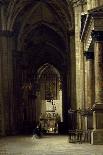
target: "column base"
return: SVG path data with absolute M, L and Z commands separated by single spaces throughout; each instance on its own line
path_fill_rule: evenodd
M 91 134 L 91 144 L 96 145 L 102 145 L 103 143 L 103 129 L 96 129 L 98 130 L 93 130 Z

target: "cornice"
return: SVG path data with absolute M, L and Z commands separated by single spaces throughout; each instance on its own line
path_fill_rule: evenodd
M 92 17 L 88 14 L 87 14 L 84 24 L 81 34 L 80 38 L 82 39 L 80 40 L 83 40 L 89 25 L 91 18 Z
M 93 9 L 89 10 L 85 21 L 84 24 L 84 26 L 82 30 L 81 37 L 80 35 L 81 40 L 83 40 L 88 28 L 90 29 L 90 21 L 93 21 L 93 19 L 98 18 L 103 18 L 103 6 L 99 7 L 97 7 Z
M 80 38 L 83 43 L 84 41 L 84 50 L 87 51 L 88 51 L 89 47 L 91 46 L 92 40 L 91 33 L 94 28 L 94 23 L 93 19 L 91 15 L 87 14 L 86 20 L 85 20 L 83 29 L 82 29 Z
M 102 31 L 103 27 L 102 25 L 103 21 L 103 6 L 99 7 L 97 7 L 88 11 L 88 13 L 83 26 L 83 29 L 82 29 L 80 38 L 83 43 L 84 41 L 84 50 L 88 51 L 89 48 L 91 44 L 92 40 L 99 41 L 103 41 L 103 35 Z M 98 23 L 99 20 L 101 20 L 101 25 L 100 22 Z
M 90 10 L 88 10 L 88 12 L 92 17 L 93 15 L 93 17 L 97 15 L 98 16 L 99 15 L 103 15 L 103 4 L 102 6 L 96 7 Z

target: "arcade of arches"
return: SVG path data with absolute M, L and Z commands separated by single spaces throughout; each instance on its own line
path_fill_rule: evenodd
M 35 122 L 41 121 L 43 128 L 49 132 L 53 132 L 56 122 L 59 121 L 58 126 L 58 132 L 62 133 L 66 133 L 70 130 L 74 129 L 89 130 L 91 131 L 91 144 L 103 144 L 103 69 L 103 0 L 0 0 L 0 136 L 7 135 L 31 133 Z

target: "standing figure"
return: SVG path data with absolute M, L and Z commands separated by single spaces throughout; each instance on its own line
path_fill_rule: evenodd
M 41 130 L 41 124 L 42 123 L 38 122 L 36 128 L 34 129 L 34 133 L 36 138 L 41 138 L 42 135 Z

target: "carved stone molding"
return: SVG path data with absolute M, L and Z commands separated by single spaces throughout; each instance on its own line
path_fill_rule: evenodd
M 95 31 L 93 30 L 91 34 L 92 38 L 96 41 L 103 41 L 103 31 Z

